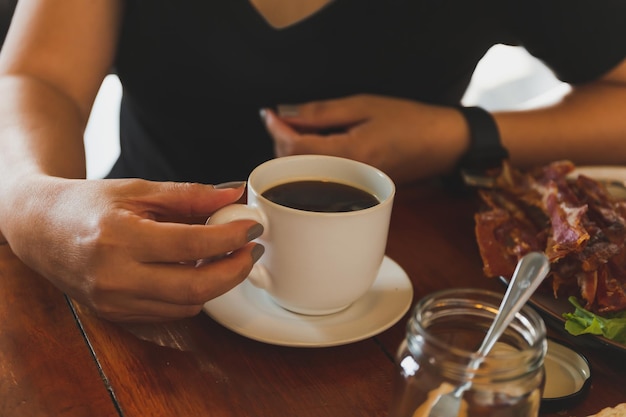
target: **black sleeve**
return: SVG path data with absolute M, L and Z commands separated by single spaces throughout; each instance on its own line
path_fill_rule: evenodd
M 514 24 L 514 30 L 525 48 L 532 54 L 550 66 L 560 80 L 574 84 L 584 83 L 602 76 L 626 57 L 626 0 L 510 0 L 510 17 Z
M 0 0 L 0 50 L 3 44 L 11 22 L 14 10 L 17 4 L 17 0 Z

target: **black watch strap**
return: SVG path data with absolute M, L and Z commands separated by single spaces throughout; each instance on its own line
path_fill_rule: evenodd
M 508 158 L 508 151 L 501 144 L 499 131 L 494 119 L 490 113 L 480 107 L 460 107 L 459 109 L 468 124 L 470 135 L 470 145 L 468 150 L 461 158 L 458 164 L 459 170 L 474 173 L 483 173 L 490 169 L 500 167 L 504 159 Z
M 458 162 L 455 171 L 452 175 L 443 177 L 443 181 L 447 188 L 456 192 L 462 192 L 468 189 L 465 185 L 477 183 L 477 178 L 484 176 L 486 172 L 492 169 L 501 167 L 503 162 L 509 155 L 507 149 L 501 144 L 499 130 L 492 115 L 481 107 L 458 107 L 468 126 L 470 135 L 470 144 L 468 149 Z

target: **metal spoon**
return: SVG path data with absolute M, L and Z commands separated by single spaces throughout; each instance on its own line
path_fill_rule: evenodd
M 543 253 L 537 252 L 531 252 L 520 258 L 499 308 L 498 312 L 481 345 L 468 366 L 469 371 L 476 370 L 490 351 L 511 322 L 546 276 L 550 270 L 549 261 Z M 472 383 L 471 378 L 450 392 L 439 396 L 435 401 L 427 417 L 457 417 L 460 407 L 463 393 L 471 387 Z

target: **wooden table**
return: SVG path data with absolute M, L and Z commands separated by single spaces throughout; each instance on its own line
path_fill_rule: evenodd
M 240 416 L 333 416 L 386 416 L 391 396 L 395 351 L 403 338 L 408 312 L 395 326 L 375 337 L 343 346 L 319 348 L 297 348 L 276 346 L 250 340 L 226 329 L 204 314 L 177 323 L 134 326 L 124 326 L 100 320 L 84 308 L 72 302 L 45 280 L 23 265 L 4 244 L 0 251 L 0 417 L 52 416 L 57 417 Z M 443 288 L 467 286 L 504 291 L 498 282 L 484 277 L 473 230 L 473 215 L 479 205 L 473 196 L 455 196 L 429 183 L 398 190 L 386 253 L 406 270 L 414 286 L 414 302 L 424 295 Z M 626 400 L 626 353 L 586 344 L 579 349 L 591 360 L 593 381 L 590 391 L 582 402 L 563 412 L 541 416 L 584 416 Z M 554 337 L 563 337 L 560 331 L 552 331 Z

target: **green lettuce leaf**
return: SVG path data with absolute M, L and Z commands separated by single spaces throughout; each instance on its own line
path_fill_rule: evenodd
M 621 343 L 626 344 L 626 311 L 614 313 L 608 313 L 603 316 L 597 315 L 583 308 L 576 297 L 568 297 L 569 302 L 575 307 L 574 313 L 564 313 L 563 316 L 566 320 L 565 324 L 565 328 L 570 334 L 575 335 L 588 334 L 601 335 L 607 338 Z

